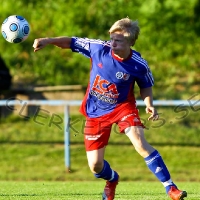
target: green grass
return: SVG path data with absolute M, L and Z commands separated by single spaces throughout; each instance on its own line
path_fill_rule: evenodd
M 79 144 L 71 146 L 71 173 L 66 172 L 64 164 L 64 147 L 60 144 L 41 144 L 37 145 L 33 144 L 13 144 L 8 147 L 8 144 L 1 144 L 0 165 L 0 180 L 4 180 L 29 181 L 33 180 L 60 181 L 70 181 L 74 180 L 81 181 L 95 180 L 89 169 L 87 163 L 83 145 Z M 156 146 L 162 155 L 170 171 L 174 181 L 200 181 L 200 172 L 199 157 L 200 149 L 197 147 L 192 147 L 188 148 L 184 147 Z M 106 158 L 114 169 L 118 171 L 123 181 L 140 181 L 144 180 L 151 181 L 156 181 L 155 177 L 150 172 L 146 166 L 142 158 L 133 150 L 132 146 L 125 145 L 120 147 L 120 153 L 117 153 L 119 146 L 115 145 L 111 145 L 107 147 Z
M 70 200 L 97 200 L 101 199 L 101 194 L 103 190 L 105 182 L 104 181 L 82 182 L 52 182 L 41 181 L 37 182 L 0 182 L 0 199 L 3 200 L 25 200 L 23 199 L 32 200 L 63 200 L 61 199 Z M 123 200 L 168 200 L 168 198 L 163 187 L 160 183 L 150 182 L 120 182 L 117 188 L 116 195 L 116 200 L 120 199 Z M 199 190 L 200 186 L 200 183 L 181 182 L 177 184 L 183 189 L 187 190 L 188 194 L 187 200 L 195 200 L 200 199 L 200 194 Z
M 71 157 L 71 169 L 70 173 L 66 171 L 64 160 L 64 137 L 63 122 L 59 127 L 54 124 L 49 125 L 50 117 L 44 118 L 38 116 L 37 121 L 32 118 L 26 120 L 21 116 L 10 116 L 9 118 L 1 120 L 0 127 L 1 132 L 0 137 L 0 180 L 5 181 L 85 181 L 91 181 L 95 180 L 88 167 L 84 148 L 82 131 L 83 121 L 81 116 L 72 116 L 71 122 L 76 122 L 71 130 L 71 141 L 70 145 Z M 147 115 L 143 112 L 144 107 L 140 108 L 141 116 L 149 130 L 145 131 L 147 140 L 160 152 L 175 182 L 180 181 L 200 182 L 200 152 L 200 128 L 199 124 L 200 118 L 199 111 L 193 113 L 189 107 L 187 116 L 181 117 L 187 112 L 175 113 L 173 108 L 159 108 L 162 121 L 154 122 L 146 122 Z M 106 150 L 106 154 L 105 159 L 109 161 L 111 167 L 120 173 L 121 181 L 157 181 L 155 177 L 150 173 L 143 160 L 135 151 L 126 136 L 116 132 L 116 127 L 113 127 L 109 145 Z M 159 125 L 164 122 L 162 126 Z

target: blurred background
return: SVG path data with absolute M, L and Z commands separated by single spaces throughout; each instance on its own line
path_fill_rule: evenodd
M 79 54 L 75 54 L 68 50 L 63 50 L 50 45 L 41 51 L 34 53 L 32 46 L 35 38 L 45 37 L 66 36 L 88 37 L 96 39 L 109 40 L 108 30 L 116 20 L 126 17 L 139 21 L 141 33 L 134 47 L 147 60 L 155 78 L 154 99 L 159 100 L 187 100 L 194 97 L 199 102 L 200 80 L 200 0 L 106 0 L 29 0 L 3 0 L 1 4 L 0 21 L 3 22 L 8 16 L 16 14 L 25 17 L 32 29 L 27 40 L 19 44 L 10 44 L 0 36 L 0 83 L 1 99 L 5 100 L 16 96 L 20 99 L 65 99 L 81 100 L 88 82 L 90 66 L 90 61 Z M 63 119 L 63 107 L 59 110 L 47 108 L 42 112 L 49 115 L 34 119 L 35 110 L 32 111 L 33 118 L 28 117 L 21 105 L 16 111 L 18 116 L 1 118 L 0 149 L 4 153 L 0 155 L 0 180 L 50 180 L 89 179 L 93 180 L 92 176 L 88 178 L 85 174 L 89 173 L 85 157 L 82 134 L 80 130 L 84 124 L 80 123 L 82 117 L 78 115 L 72 116 L 78 127 L 73 130 L 71 135 L 73 172 L 77 176 L 66 174 L 63 168 L 63 129 L 49 123 L 55 113 Z M 159 149 L 169 164 L 173 175 L 178 173 L 182 175 L 178 180 L 200 181 L 200 165 L 195 155 L 199 155 L 200 137 L 199 118 L 199 108 L 189 107 L 183 104 L 181 109 L 170 107 L 166 108 L 160 107 L 161 119 L 156 125 L 149 124 L 150 129 L 147 133 L 147 139 Z M 123 163 L 112 156 L 117 153 L 117 144 L 124 145 L 124 152 L 132 151 L 129 142 L 118 135 L 117 139 L 111 138 L 111 142 L 114 146 L 108 155 L 111 162 L 120 170 L 127 174 L 123 180 L 138 180 L 143 179 L 154 180 L 146 169 L 144 165 L 140 164 L 141 158 L 135 153 L 133 162 L 130 155 Z M 146 124 L 146 117 L 141 108 L 141 116 Z M 128 176 L 132 172 L 137 175 L 133 177 Z M 130 158 L 130 167 L 126 162 Z M 139 95 L 136 91 L 136 97 L 140 99 Z M 36 111 L 39 107 L 33 106 Z M 30 106 L 27 112 L 31 113 Z M 4 108 L 1 108 L 1 116 Z M 174 156 L 172 160 L 170 153 Z M 63 126 L 63 122 L 59 125 Z
M 103 0 L 98 1 L 94 0 L 82 1 L 84 0 L 59 0 L 55 1 L 51 0 L 32 0 L 27 2 L 26 0 L 10 0 L 1 2 L 0 22 L 2 22 L 7 17 L 14 14 L 21 15 L 27 19 L 31 27 L 31 32 L 28 39 L 24 42 L 20 44 L 10 44 L 1 37 L 0 42 L 0 55 L 9 69 L 12 76 L 12 87 L 16 87 L 20 85 L 22 87 L 39 86 L 72 85 L 76 84 L 87 85 L 89 68 L 89 60 L 77 54 L 73 54 L 69 51 L 50 47 L 35 54 L 33 51 L 32 45 L 35 38 L 43 37 L 64 36 L 73 36 L 93 38 L 98 38 L 104 40 L 109 40 L 109 36 L 108 31 L 111 25 L 117 20 L 127 16 L 134 20 L 138 19 L 141 30 L 139 38 L 134 47 L 147 60 L 155 78 L 156 83 L 154 87 L 154 91 L 155 99 L 178 99 L 187 98 L 194 93 L 199 92 L 200 74 L 200 62 L 199 58 L 200 40 L 200 0 L 146 0 L 142 1 L 138 0 L 113 0 L 109 1 Z

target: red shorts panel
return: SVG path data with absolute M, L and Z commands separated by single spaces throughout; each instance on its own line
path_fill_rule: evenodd
M 109 139 L 112 126 L 112 122 L 111 124 L 110 121 L 102 120 L 104 119 L 94 118 L 96 119 L 91 118 L 87 118 L 85 125 L 84 132 L 84 138 L 86 151 L 89 151 L 99 149 L 107 145 Z
M 117 112 L 113 111 L 112 113 L 96 118 L 86 118 L 86 121 L 84 129 L 84 138 L 86 151 L 90 151 L 102 148 L 108 144 L 108 142 L 110 135 L 112 126 L 114 123 L 118 125 L 120 132 L 123 133 L 125 129 L 131 126 L 140 126 L 144 127 L 139 117 L 138 111 L 135 107 L 135 109 L 123 109 L 123 111 L 119 112 Z

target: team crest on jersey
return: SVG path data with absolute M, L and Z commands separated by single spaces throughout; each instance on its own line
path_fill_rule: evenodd
M 129 79 L 130 75 L 131 74 L 128 74 L 124 73 L 123 76 L 123 80 L 125 80 L 125 81 Z
M 126 81 L 127 80 L 129 79 L 130 75 L 131 74 L 127 74 L 122 72 L 117 72 L 116 75 L 117 80 L 118 79 L 122 79 Z

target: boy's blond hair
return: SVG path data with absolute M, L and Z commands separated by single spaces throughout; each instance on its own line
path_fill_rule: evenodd
M 111 27 L 109 31 L 110 34 L 118 31 L 122 32 L 125 38 L 133 45 L 134 45 L 136 40 L 138 39 L 138 34 L 139 36 L 140 29 L 138 25 L 138 21 L 133 21 L 127 17 L 125 18 L 124 18 L 115 22 Z

